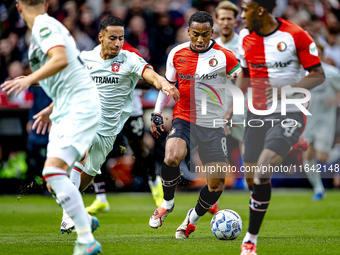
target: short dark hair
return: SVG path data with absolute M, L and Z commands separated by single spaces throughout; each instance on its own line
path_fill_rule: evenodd
M 252 0 L 257 3 L 261 6 L 267 9 L 269 13 L 272 13 L 274 9 L 276 6 L 276 0 Z
M 20 2 L 21 2 L 28 5 L 33 6 L 40 4 L 45 4 L 46 2 L 46 0 L 20 0 Z
M 214 23 L 212 16 L 207 12 L 203 11 L 199 11 L 193 14 L 192 14 L 189 20 L 189 28 L 192 22 L 203 23 L 209 22 L 210 26 L 213 27 Z
M 108 17 L 101 22 L 100 27 L 100 31 L 104 30 L 109 26 L 120 26 L 124 27 L 124 24 L 122 20 L 118 18 L 113 16 L 110 16 Z

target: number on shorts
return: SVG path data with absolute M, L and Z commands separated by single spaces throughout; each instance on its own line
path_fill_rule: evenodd
M 281 126 L 284 128 L 284 132 L 283 134 L 287 137 L 291 137 L 297 128 L 301 128 L 302 126 L 303 125 L 299 122 L 295 120 L 291 119 L 291 120 L 285 122 L 285 125 L 288 125 L 288 127 Z M 294 125 L 296 126 L 293 126 Z
M 227 155 L 227 142 L 226 137 L 222 137 L 224 138 L 221 138 L 221 143 L 223 152 L 225 155 L 226 157 Z

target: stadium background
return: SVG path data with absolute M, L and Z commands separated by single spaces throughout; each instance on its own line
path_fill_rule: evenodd
M 152 0 L 112 1 L 104 0 L 77 0 L 73 1 L 59 0 L 47 0 L 49 4 L 48 13 L 64 24 L 69 30 L 75 39 L 80 50 L 91 50 L 99 43 L 97 38 L 99 22 L 109 15 L 113 15 L 122 19 L 125 24 L 125 40 L 139 50 L 145 60 L 152 64 L 159 74 L 164 75 L 165 64 L 168 52 L 176 45 L 188 41 L 187 30 L 188 19 L 190 15 L 198 10 L 204 10 L 214 15 L 214 9 L 220 1 Z M 43 96 L 39 96 L 40 92 L 33 88 L 22 93 L 17 97 L 7 97 L 0 89 L 0 194 L 7 193 L 41 193 L 45 190 L 39 186 L 42 167 L 38 163 L 31 160 L 29 146 L 37 146 L 40 153 L 44 154 L 44 146 L 47 142 L 46 137 L 37 137 L 30 130 L 30 120 L 34 111 L 31 107 L 36 94 L 40 104 L 48 104 L 48 100 Z M 340 19 L 340 2 L 336 0 L 277 0 L 278 5 L 275 11 L 276 16 L 282 17 L 299 25 L 309 32 L 312 37 L 322 43 L 325 48 L 325 62 L 340 68 Z M 29 63 L 27 53 L 29 42 L 30 34 L 16 9 L 14 0 L 2 0 L 0 6 L 0 84 L 6 80 L 30 73 Z M 125 148 L 124 144 L 117 149 L 126 150 L 126 155 L 108 163 L 110 185 L 106 185 L 112 190 L 125 191 L 148 191 L 147 176 L 132 169 L 134 159 L 129 148 Z M 143 100 L 145 127 L 145 135 L 144 139 L 149 149 L 154 151 L 157 157 L 157 165 L 161 164 L 164 153 L 164 140 L 154 140 L 148 131 L 150 123 L 150 114 L 159 93 L 154 89 L 144 90 Z M 311 187 L 303 174 L 297 178 L 273 178 L 273 187 Z M 190 182 L 189 178 L 182 178 L 181 189 L 188 190 L 202 186 L 204 182 L 199 179 L 195 179 Z M 226 182 L 227 189 L 245 189 L 240 174 Z M 337 179 L 324 179 L 324 183 L 327 188 L 340 188 L 339 178 Z M 293 152 L 286 161 L 301 164 L 301 156 L 299 152 Z M 165 112 L 165 119 L 167 130 L 171 124 L 171 105 Z M 229 152 L 232 161 L 238 165 L 239 153 L 237 148 Z M 338 110 L 337 127 L 337 134 L 334 139 L 334 143 L 340 143 L 340 119 Z M 244 25 L 238 16 L 238 25 L 236 32 L 240 31 Z M 215 38 L 218 37 L 218 28 L 215 27 Z M 232 1 L 239 6 L 239 1 Z M 37 143 L 32 145 L 32 141 Z

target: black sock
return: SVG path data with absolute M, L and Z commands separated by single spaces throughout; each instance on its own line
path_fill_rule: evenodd
M 261 225 L 270 201 L 271 193 L 271 188 L 270 184 L 258 185 L 254 184 L 253 187 L 253 192 L 250 198 L 250 215 L 248 232 L 252 234 L 258 234 Z
M 168 201 L 173 199 L 177 183 L 179 182 L 180 177 L 180 173 L 179 166 L 175 167 L 168 166 L 167 164 L 163 163 L 161 170 L 162 184 L 163 184 L 164 200 Z
M 210 192 L 207 185 L 206 186 L 202 188 L 200 192 L 198 201 L 195 208 L 196 211 L 199 216 L 203 216 L 211 207 L 211 206 L 217 202 L 222 192 Z

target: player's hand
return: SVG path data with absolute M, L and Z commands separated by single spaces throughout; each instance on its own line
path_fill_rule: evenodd
M 273 99 L 273 89 L 276 88 L 277 88 L 277 99 L 280 100 L 281 98 L 281 87 L 273 86 L 269 84 L 270 83 L 266 81 L 265 84 L 271 86 L 265 89 L 265 94 L 268 101 L 267 103 L 271 103 L 273 101 L 272 97 Z
M 35 121 L 32 127 L 32 131 L 33 130 L 37 128 L 36 133 L 39 134 L 41 133 L 43 136 L 46 132 L 47 129 L 49 133 L 50 132 L 51 124 L 52 124 L 50 119 L 49 117 L 52 112 L 52 107 L 48 106 L 37 114 L 33 116 L 33 119 L 35 119 Z
M 168 97 L 170 94 L 173 98 L 176 103 L 179 100 L 180 94 L 177 88 L 173 85 L 168 82 L 169 81 L 164 80 L 162 83 L 162 89 L 163 93 L 167 95 Z
M 230 125 L 229 124 L 233 114 L 233 102 L 231 102 L 227 110 L 224 115 L 224 120 L 228 121 L 227 122 L 224 126 L 224 130 L 226 135 L 231 135 Z
M 153 113 L 152 116 L 151 120 L 151 124 L 150 131 L 152 135 L 156 138 L 159 138 L 161 135 L 158 130 L 158 126 L 163 133 L 165 131 L 164 126 L 163 119 L 161 115 L 157 113 Z
M 27 76 L 19 76 L 13 80 L 7 81 L 2 84 L 1 87 L 3 90 L 8 95 L 10 95 L 16 91 L 15 96 L 18 96 L 21 91 L 22 91 L 31 85 L 31 82 L 29 77 Z

